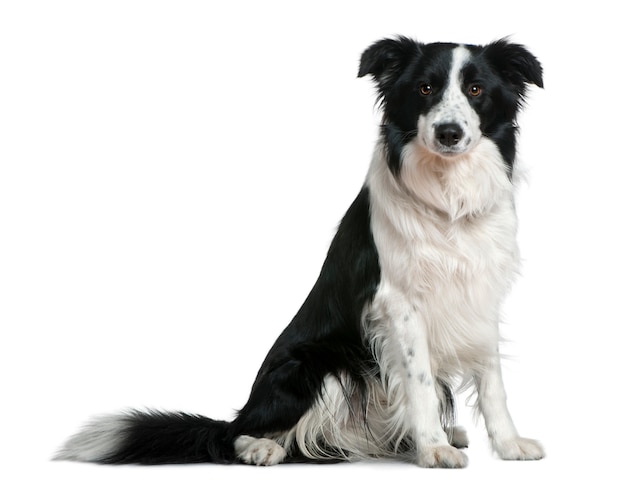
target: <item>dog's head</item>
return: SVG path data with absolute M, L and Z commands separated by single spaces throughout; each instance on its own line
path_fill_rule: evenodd
M 404 37 L 384 39 L 373 44 L 362 55 L 358 77 L 371 75 L 377 84 L 379 97 L 383 111 L 383 130 L 391 170 L 396 174 L 400 171 L 402 152 L 409 142 L 416 144 L 431 153 L 448 160 L 455 159 L 472 151 L 483 138 L 489 138 L 496 144 L 505 163 L 511 172 L 515 154 L 515 119 L 525 95 L 528 83 L 543 87 L 542 68 L 536 58 L 523 46 L 502 39 L 484 46 L 443 43 L 423 44 Z

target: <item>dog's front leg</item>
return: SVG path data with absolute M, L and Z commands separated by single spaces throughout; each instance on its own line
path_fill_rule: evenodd
M 486 428 L 493 447 L 496 452 L 503 460 L 534 460 L 543 458 L 544 452 L 540 443 L 534 440 L 520 437 L 511 418 L 506 402 L 506 395 L 503 382 L 499 357 L 497 355 L 488 365 L 485 370 L 476 377 L 479 408 L 484 416 Z
M 440 416 L 440 403 L 437 392 L 436 380 L 433 372 L 429 348 L 427 329 L 416 308 L 402 301 L 398 301 L 397 297 L 385 305 L 385 333 L 379 358 L 382 362 L 381 368 L 391 388 L 403 401 L 404 407 L 402 411 L 405 426 L 409 429 L 415 442 L 417 451 L 417 464 L 424 467 L 460 468 L 467 466 L 467 457 L 463 452 L 449 444 L 447 435 L 443 429 Z
M 407 392 L 414 421 L 417 446 L 417 464 L 424 467 L 437 467 L 458 468 L 467 466 L 467 457 L 463 452 L 449 444 L 447 435 L 441 426 L 440 403 L 436 388 L 436 381 L 432 371 L 427 333 L 424 323 L 417 318 L 412 325 L 407 325 L 413 332 L 411 346 L 407 346 L 406 353 L 406 375 Z

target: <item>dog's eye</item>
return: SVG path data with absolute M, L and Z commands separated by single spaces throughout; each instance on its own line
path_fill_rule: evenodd
M 480 85 L 474 84 L 470 86 L 468 91 L 471 96 L 475 97 L 479 96 L 482 92 L 482 88 Z
M 430 95 L 432 93 L 433 89 L 431 85 L 427 83 L 420 85 L 419 90 L 420 94 L 426 96 Z

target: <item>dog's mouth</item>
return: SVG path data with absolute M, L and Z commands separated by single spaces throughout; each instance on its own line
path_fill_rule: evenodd
M 442 157 L 447 158 L 452 158 L 460 156 L 468 152 L 472 147 L 470 138 L 463 144 L 459 144 L 452 147 L 447 146 L 438 144 L 435 144 L 431 151 Z

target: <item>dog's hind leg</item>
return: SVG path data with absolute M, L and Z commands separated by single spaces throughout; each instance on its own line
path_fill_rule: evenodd
M 278 362 L 273 362 L 263 366 L 252 389 L 250 398 L 231 425 L 230 434 L 234 441 L 234 447 L 237 458 L 244 463 L 260 465 L 271 465 L 280 463 L 287 457 L 289 448 L 284 448 L 276 442 L 297 424 L 300 419 L 313 404 L 320 391 L 324 376 L 315 369 L 319 366 L 312 366 L 302 360 L 289 358 Z
M 267 356 L 254 383 L 249 400 L 229 427 L 229 436 L 233 442 L 240 436 L 278 440 L 284 439 L 319 398 L 326 376 L 347 372 L 352 377 L 360 377 L 372 364 L 372 353 L 363 343 L 361 324 L 364 307 L 376 291 L 380 272 L 377 253 L 370 230 L 369 191 L 364 187 L 342 220 L 316 283 L 295 317 L 279 337 Z M 250 439 L 239 439 L 239 448 L 246 446 Z M 239 460 L 246 460 L 247 452 L 242 450 Z M 273 462 L 276 458 L 267 460 Z

